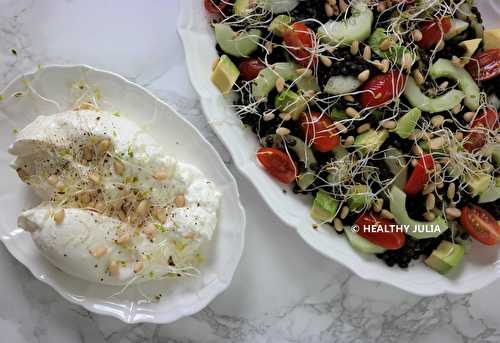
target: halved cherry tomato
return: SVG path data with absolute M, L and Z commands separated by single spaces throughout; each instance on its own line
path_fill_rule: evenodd
M 307 140 L 312 143 L 315 150 L 321 152 L 328 152 L 330 151 L 340 144 L 340 136 L 332 120 L 325 115 L 318 112 L 309 113 L 305 112 L 300 116 L 300 125 Z
M 495 129 L 498 125 L 498 115 L 496 110 L 491 107 L 487 107 L 484 111 L 483 115 L 481 115 L 475 119 L 472 123 L 470 127 L 472 131 L 466 138 L 466 143 L 465 141 L 464 147 L 467 151 L 471 152 L 478 149 L 482 148 L 486 143 L 486 132 L 481 132 L 481 127 L 487 129 Z
M 500 240 L 500 226 L 492 215 L 487 211 L 476 205 L 469 205 L 461 209 L 462 213 L 460 219 L 462 225 L 473 238 L 486 245 L 496 245 Z
M 421 159 L 417 163 L 410 177 L 405 186 L 404 191 L 409 195 L 415 195 L 422 191 L 429 178 L 428 173 L 434 169 L 434 160 L 430 154 L 425 154 L 427 155 L 422 155 Z
M 256 78 L 260 71 L 266 67 L 258 58 L 249 58 L 242 60 L 239 65 L 240 74 L 243 80 L 250 81 Z
M 405 234 L 401 231 L 396 230 L 396 224 L 394 221 L 375 215 L 372 213 L 365 213 L 358 218 L 355 223 L 359 229 L 358 234 L 373 243 L 386 249 L 395 250 L 404 246 L 406 239 Z
M 260 148 L 256 154 L 257 158 L 262 165 L 269 174 L 278 180 L 283 183 L 288 184 L 292 183 L 295 179 L 297 174 L 297 168 L 294 162 L 289 155 L 282 151 L 278 149 L 274 148 Z
M 406 76 L 396 70 L 394 70 L 389 73 L 378 75 L 374 77 L 365 83 L 362 89 L 362 93 L 360 97 L 360 102 L 363 107 L 368 108 L 368 107 L 373 108 L 380 107 L 387 104 L 402 92 L 406 81 Z
M 219 0 L 204 0 L 204 6 L 207 11 L 208 12 L 212 14 L 221 14 L 222 12 L 228 4 L 228 2 L 224 0 L 223 1 Z
M 291 24 L 291 28 L 284 33 L 283 38 L 285 45 L 295 60 L 301 65 L 306 67 L 311 64 L 313 67 L 316 62 L 314 51 L 315 47 L 315 35 L 313 31 L 304 24 L 299 22 Z
M 473 56 L 471 60 L 466 67 L 469 72 L 474 79 L 479 80 L 488 80 L 496 77 L 500 75 L 500 49 L 492 49 L 482 52 L 478 53 Z
M 420 26 L 420 30 L 422 33 L 422 39 L 416 43 L 423 49 L 428 49 L 432 47 L 438 43 L 451 28 L 451 23 L 450 18 L 444 17 L 439 20 L 433 21 L 429 21 L 424 23 Z

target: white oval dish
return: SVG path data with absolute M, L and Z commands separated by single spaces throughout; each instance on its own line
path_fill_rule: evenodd
M 127 323 L 146 322 L 167 323 L 198 312 L 229 286 L 242 253 L 244 242 L 245 214 L 240 201 L 236 182 L 213 147 L 202 136 L 198 131 L 171 107 L 141 87 L 116 74 L 81 65 L 77 66 L 48 66 L 21 76 L 9 84 L 0 94 L 0 174 L 2 178 L 0 185 L 2 216 L 0 223 L 0 237 L 10 253 L 30 270 L 34 276 L 51 286 L 69 301 L 81 305 L 90 311 L 118 318 Z M 16 228 L 17 217 L 21 210 L 34 206 L 38 201 L 18 178 L 15 171 L 8 166 L 14 158 L 7 153 L 7 149 L 14 139 L 14 131 L 23 127 L 40 115 L 45 115 L 71 109 L 74 102 L 74 86 L 81 81 L 85 82 L 93 92 L 98 92 L 102 99 L 101 107 L 105 110 L 116 111 L 144 127 L 169 154 L 179 160 L 196 166 L 209 178 L 215 182 L 222 195 L 218 224 L 213 239 L 207 247 L 206 261 L 201 267 L 201 276 L 197 278 L 181 278 L 150 282 L 140 285 L 141 289 L 132 286 L 122 294 L 112 297 L 120 288 L 89 283 L 72 277 L 58 270 L 42 257 L 28 233 Z M 159 294 L 163 294 L 160 300 L 147 301 Z M 59 107 L 48 99 L 57 101 Z
M 284 193 L 281 186 L 270 177 L 258 164 L 255 158 L 255 152 L 259 146 L 252 131 L 242 129 L 236 114 L 231 109 L 226 100 L 212 84 L 210 80 L 211 66 L 212 62 L 217 56 L 214 37 L 205 17 L 202 0 L 187 0 L 181 2 L 181 12 L 178 24 L 178 30 L 184 45 L 189 73 L 193 84 L 201 99 L 201 103 L 208 121 L 220 139 L 225 143 L 241 173 L 245 175 L 256 187 L 271 209 L 286 223 L 295 228 L 300 236 L 313 248 L 324 255 L 344 265 L 356 274 L 365 279 L 387 283 L 415 294 L 427 296 L 445 293 L 463 294 L 477 290 L 500 278 L 500 268 L 499 249 L 485 246 L 475 242 L 464 263 L 448 277 L 444 277 L 428 268 L 422 263 L 415 263 L 407 270 L 387 267 L 373 256 L 362 256 L 352 249 L 347 240 L 333 232 L 332 228 L 322 227 L 318 230 L 312 230 L 313 222 L 308 214 L 313 200 L 306 197 L 301 197 L 290 192 Z M 495 0 L 484 0 L 478 2 L 489 27 L 500 27 L 500 7 Z

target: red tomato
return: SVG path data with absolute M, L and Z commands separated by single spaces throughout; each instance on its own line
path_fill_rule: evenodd
M 227 1 L 208 0 L 204 0 L 204 6 L 207 11 L 208 12 L 212 14 L 222 14 L 222 12 L 225 8 L 227 5 Z
M 257 158 L 262 165 L 269 174 L 278 180 L 283 183 L 288 184 L 292 183 L 296 179 L 297 170 L 296 166 L 292 159 L 284 152 L 278 149 L 274 148 L 260 148 L 256 154 Z
M 495 129 L 498 125 L 498 115 L 496 109 L 489 107 L 485 109 L 483 116 L 476 117 L 470 126 L 472 131 L 467 137 L 464 146 L 465 149 L 470 152 L 482 148 L 486 143 L 486 132 L 481 131 L 481 127 L 488 129 Z
M 360 102 L 363 107 L 377 108 L 387 104 L 392 101 L 395 97 L 399 96 L 403 90 L 407 77 L 397 70 L 394 70 L 389 73 L 378 75 L 374 77 L 365 83 L 362 89 L 362 93 L 360 97 Z
M 266 67 L 258 58 L 248 58 L 240 62 L 239 66 L 240 74 L 243 80 L 250 81 L 256 78 L 260 71 Z
M 475 54 L 467 65 L 466 68 L 475 80 L 488 80 L 496 77 L 500 75 L 500 49 L 491 49 L 486 51 Z
M 434 162 L 432 156 L 429 154 L 425 155 L 422 155 L 421 159 L 417 163 L 410 177 L 405 186 L 404 191 L 409 195 L 415 195 L 422 191 L 429 178 L 428 172 L 434 170 Z
M 303 66 L 306 67 L 312 64 L 313 67 L 316 62 L 314 51 L 315 47 L 315 37 L 314 32 L 302 23 L 297 22 L 292 24 L 290 29 L 284 33 L 283 38 L 285 45 L 291 54 L 298 63 Z
M 338 131 L 331 120 L 327 116 L 317 112 L 310 113 L 304 112 L 300 119 L 300 125 L 305 136 L 308 141 L 313 143 L 313 147 L 316 151 L 323 152 L 328 152 L 330 151 L 340 144 L 340 137 Z
M 394 221 L 377 216 L 372 213 L 365 213 L 358 218 L 355 223 L 359 228 L 358 234 L 373 243 L 386 249 L 395 250 L 404 246 L 406 239 L 405 234 L 401 231 L 396 231 L 396 224 Z M 376 232 L 378 231 L 373 227 L 380 228 L 380 232 Z
M 424 49 L 428 49 L 432 47 L 438 43 L 451 28 L 451 22 L 449 18 L 443 17 L 441 20 L 425 22 L 420 28 L 423 38 L 417 42 L 420 48 Z
M 500 240 L 500 226 L 492 215 L 487 211 L 476 205 L 468 205 L 462 209 L 462 213 L 460 219 L 462 225 L 473 238 L 486 245 L 496 245 Z

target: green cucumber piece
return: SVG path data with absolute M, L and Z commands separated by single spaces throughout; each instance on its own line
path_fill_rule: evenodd
M 260 7 L 270 11 L 274 14 L 276 14 L 288 12 L 292 11 L 298 5 L 299 1 L 297 0 L 257 0 L 257 5 Z
M 465 252 L 464 247 L 460 244 L 455 244 L 451 242 L 447 241 L 442 241 L 440 244 L 425 261 L 425 264 L 441 274 L 446 274 L 455 267 L 459 265 L 463 259 Z
M 372 200 L 372 195 L 370 187 L 367 185 L 357 184 L 349 189 L 348 202 L 348 206 L 350 210 L 354 212 L 358 212 L 362 210 L 371 206 Z
M 313 219 L 320 222 L 332 222 L 335 217 L 336 217 L 339 204 L 339 202 L 328 194 L 328 193 L 320 189 L 316 194 L 310 214 Z
M 390 193 L 390 209 L 395 218 L 396 222 L 401 225 L 407 225 L 409 226 L 406 234 L 414 238 L 419 239 L 433 238 L 437 237 L 443 233 L 448 229 L 448 225 L 445 219 L 439 215 L 435 220 L 428 222 L 423 222 L 415 220 L 409 217 L 406 208 L 406 195 L 402 190 L 395 186 L 392 186 Z M 430 227 L 429 232 L 423 229 L 425 226 Z
M 391 172 L 395 177 L 393 180 L 392 184 L 396 186 L 402 190 L 406 184 L 408 177 L 408 171 L 407 164 L 406 160 L 401 151 L 393 147 L 391 147 L 385 151 L 385 162 Z
M 340 95 L 350 93 L 357 89 L 361 86 L 361 82 L 355 77 L 351 76 L 346 76 L 338 75 L 330 77 L 327 83 L 324 87 L 324 92 L 333 95 Z
M 460 90 L 462 90 L 465 94 L 465 98 L 464 103 L 469 109 L 474 111 L 478 109 L 480 105 L 480 90 L 477 84 L 470 75 L 464 68 L 460 68 L 454 65 L 451 61 L 444 59 L 440 59 L 431 66 L 429 71 L 432 78 L 436 79 L 440 77 L 446 77 L 456 81 Z
M 346 228 L 344 231 L 352 247 L 356 250 L 362 253 L 375 254 L 382 253 L 387 250 L 382 247 L 378 246 L 357 234 L 353 232 L 350 228 Z
M 271 23 L 268 28 L 269 31 L 280 37 L 282 37 L 284 33 L 288 30 L 289 30 L 291 24 L 293 20 L 293 18 L 287 15 L 278 15 Z
M 406 87 L 404 91 L 405 96 L 412 106 L 416 107 L 425 112 L 434 113 L 448 111 L 460 104 L 465 97 L 465 95 L 462 91 L 456 90 L 450 90 L 445 94 L 435 98 L 431 98 L 427 96 L 421 91 L 413 77 L 409 76 L 407 79 Z
M 392 131 L 402 138 L 407 139 L 412 133 L 415 129 L 418 122 L 421 116 L 421 110 L 418 108 L 414 108 L 404 115 L 398 120 L 396 128 Z
M 248 57 L 252 53 L 257 50 L 259 41 L 262 34 L 261 30 L 256 29 L 252 29 L 248 31 L 237 33 L 227 24 L 214 24 L 215 39 L 223 51 L 228 54 L 237 57 Z
M 384 129 L 378 131 L 371 129 L 359 135 L 355 138 L 354 145 L 361 147 L 361 151 L 365 154 L 379 150 L 381 146 L 389 136 L 389 132 Z
M 371 30 L 374 18 L 373 13 L 368 6 L 366 1 L 361 0 L 354 3 L 352 7 L 352 14 L 349 18 L 338 21 L 330 21 L 323 25 L 318 30 L 318 36 L 324 43 L 337 45 L 338 44 L 350 45 L 354 41 L 363 41 L 369 37 L 371 33 Z
M 484 203 L 486 203 L 496 201 L 500 198 L 500 187 L 498 184 L 500 181 L 500 177 L 496 177 L 495 182 L 491 184 L 490 185 L 487 190 L 482 193 L 479 198 L 478 202 L 479 204 Z
M 285 90 L 275 98 L 275 107 L 282 112 L 289 113 L 292 117 L 293 120 L 298 120 L 300 116 L 305 110 L 307 106 L 307 100 L 303 97 L 300 96 L 296 93 L 290 90 Z
M 450 29 L 445 35 L 445 40 L 449 40 L 459 35 L 463 32 L 468 29 L 469 25 L 469 23 L 465 21 L 455 18 L 451 18 L 450 20 L 451 24 L 451 28 Z

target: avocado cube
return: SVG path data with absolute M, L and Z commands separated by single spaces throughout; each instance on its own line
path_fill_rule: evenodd
M 492 182 L 492 176 L 488 174 L 483 174 L 476 176 L 472 176 L 468 178 L 467 183 L 470 188 L 474 197 L 481 194 L 486 191 Z
M 377 131 L 372 129 L 359 135 L 355 138 L 354 145 L 361 146 L 363 153 L 367 153 L 379 150 L 381 146 L 389 136 L 388 131 L 384 129 Z
M 338 207 L 339 204 L 337 200 L 330 196 L 326 191 L 321 190 L 316 194 L 311 211 L 311 217 L 317 221 L 322 222 L 332 222 L 335 217 L 337 213 Z
M 222 55 L 219 61 L 213 71 L 212 70 L 211 79 L 214 85 L 225 95 L 229 94 L 233 86 L 238 78 L 240 74 L 238 67 L 235 65 L 227 55 Z
M 462 260 L 464 256 L 465 251 L 463 246 L 459 244 L 455 244 L 451 242 L 447 241 L 442 241 L 440 244 L 424 262 L 431 268 L 442 274 L 445 274 L 458 265 Z
M 307 106 L 307 102 L 304 97 L 299 96 L 298 94 L 290 90 L 285 90 L 275 98 L 275 107 L 281 111 L 290 114 L 294 120 L 297 120 L 300 116 L 305 110 Z

